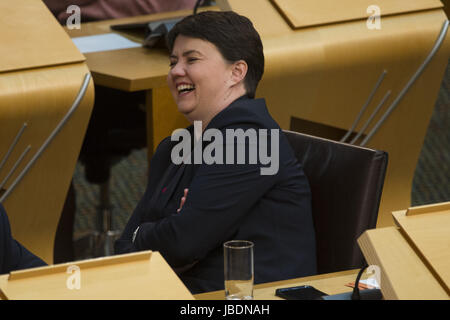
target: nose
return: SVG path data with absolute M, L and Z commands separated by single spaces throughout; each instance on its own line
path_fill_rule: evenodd
M 185 69 L 181 62 L 177 62 L 171 69 L 169 73 L 171 77 L 175 78 L 178 77 L 185 76 L 186 72 L 185 73 Z

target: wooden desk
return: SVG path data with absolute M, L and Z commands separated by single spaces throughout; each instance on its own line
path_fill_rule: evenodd
M 321 291 L 322 291 L 328 294 L 336 294 L 353 291 L 350 287 L 344 286 L 347 284 L 355 281 L 357 274 L 359 270 L 350 270 L 345 271 L 308 277 L 299 278 L 255 285 L 254 294 L 254 300 L 284 300 L 275 296 L 275 290 L 278 288 L 306 285 L 310 285 Z M 224 300 L 224 291 L 218 291 L 210 292 L 194 295 L 195 300 Z M 4 286 L 8 279 L 8 275 L 0 275 L 0 287 Z M 5 298 L 0 296 L 0 299 Z
M 319 275 L 274 282 L 255 285 L 254 290 L 254 300 L 284 300 L 275 296 L 275 290 L 278 288 L 290 287 L 304 285 L 310 285 L 321 291 L 331 295 L 353 291 L 350 287 L 344 286 L 347 284 L 355 281 L 357 274 L 359 270 L 350 270 L 339 272 Z M 194 295 L 196 300 L 224 300 L 224 290 L 211 292 Z
M 159 252 L 141 251 L 141 252 L 125 254 L 47 266 L 38 268 L 14 271 L 9 274 L 0 276 L 0 299 L 25 300 L 127 300 L 194 300 L 193 296 L 177 276 Z
M 0 1 L 0 11 L 3 15 L 0 21 L 0 37 L 2 41 L 0 48 L 0 163 L 0 199 L 8 214 L 14 238 L 35 254 L 49 264 L 53 263 L 54 241 L 58 224 L 90 117 L 94 100 L 94 86 L 91 80 L 79 105 L 74 104 L 85 77 L 90 72 L 83 57 L 42 1 L 19 0 L 14 2 Z
M 442 203 L 417 207 L 392 213 L 398 227 L 381 228 L 365 231 L 357 241 L 368 263 L 374 265 L 378 265 L 380 269 L 380 286 L 384 299 L 417 300 L 450 300 L 450 202 Z

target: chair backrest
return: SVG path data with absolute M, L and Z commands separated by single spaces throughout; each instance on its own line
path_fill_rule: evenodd
M 365 261 L 357 243 L 357 238 L 367 229 L 375 228 L 388 159 L 387 152 L 369 149 L 290 131 L 283 131 L 291 145 L 309 180 L 312 196 L 312 210 L 316 235 L 318 273 L 327 273 L 361 267 Z

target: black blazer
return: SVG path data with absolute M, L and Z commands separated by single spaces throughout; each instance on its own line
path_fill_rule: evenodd
M 9 220 L 4 208 L 0 203 L 0 274 L 5 274 L 15 270 L 31 268 L 34 267 L 45 266 L 46 263 L 30 252 L 22 245 L 12 237 L 10 227 Z
M 269 115 L 263 99 L 240 98 L 223 110 L 212 119 L 206 129 L 216 128 L 223 133 L 225 145 L 226 129 L 256 129 L 270 129 L 279 129 L 279 171 L 272 175 L 261 175 L 261 167 L 269 167 L 259 161 L 255 164 L 248 164 L 248 156 L 245 164 L 236 164 L 236 151 L 234 164 L 173 164 L 171 160 L 172 149 L 178 142 L 167 138 L 160 143 L 151 161 L 147 189 L 131 217 L 115 247 L 117 254 L 142 250 L 159 251 L 173 268 L 194 264 L 190 269 L 178 274 L 192 293 L 224 289 L 223 256 L 223 243 L 229 240 L 249 240 L 254 242 L 254 259 L 255 283 L 267 282 L 316 274 L 315 237 L 311 209 L 311 197 L 308 181 L 289 144 L 278 125 Z M 177 213 L 184 188 L 189 188 L 187 200 L 181 211 Z M 251 149 L 247 139 L 244 146 L 247 153 Z M 132 237 L 138 225 L 139 229 L 133 244 Z M 270 138 L 267 149 L 271 150 Z M 227 156 L 224 151 L 224 163 Z M 193 131 L 192 125 L 188 130 Z

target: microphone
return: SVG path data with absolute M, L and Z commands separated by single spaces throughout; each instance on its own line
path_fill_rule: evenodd
M 183 18 L 175 18 L 177 19 L 172 19 L 154 22 L 151 22 L 148 24 L 146 36 L 144 40 L 144 46 L 150 48 L 158 46 L 161 44 L 162 46 L 166 45 L 160 40 L 165 40 L 165 38 L 168 33 L 178 21 L 179 21 Z M 197 14 L 198 8 L 202 6 L 208 5 L 212 4 L 210 0 L 197 0 L 194 7 L 193 14 Z
M 147 27 L 146 34 L 143 44 L 143 46 L 151 48 L 159 45 L 160 44 L 165 48 L 165 41 L 163 41 L 169 32 L 174 26 L 178 22 L 183 18 L 173 18 L 175 19 L 170 19 L 152 22 L 148 23 Z

